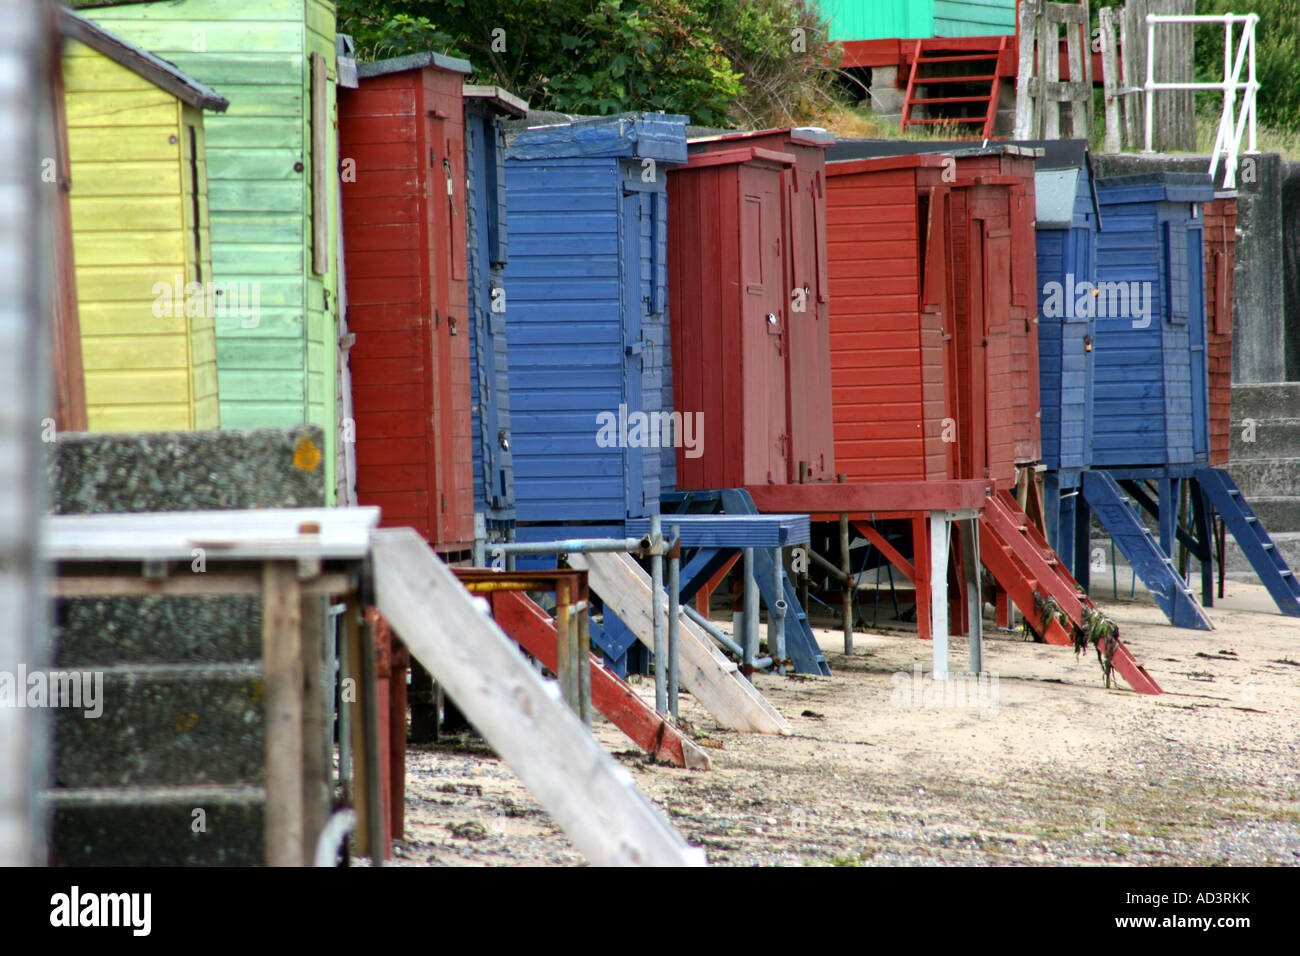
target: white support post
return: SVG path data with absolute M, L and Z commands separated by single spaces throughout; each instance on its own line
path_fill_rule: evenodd
M 1248 122 L 1249 128 L 1248 153 L 1257 153 L 1256 132 L 1256 96 L 1259 86 L 1256 77 L 1255 40 L 1256 27 L 1259 21 L 1258 15 L 1251 14 L 1246 24 L 1245 33 L 1249 35 L 1248 48 L 1249 67 L 1248 78 L 1249 86 L 1247 91 L 1248 103 L 1246 107 L 1249 118 Z
M 931 558 L 930 577 L 931 599 L 931 632 L 933 648 L 933 679 L 938 680 L 948 680 L 948 643 L 949 631 L 947 578 L 950 519 L 948 511 L 932 511 L 930 518 L 930 548 Z

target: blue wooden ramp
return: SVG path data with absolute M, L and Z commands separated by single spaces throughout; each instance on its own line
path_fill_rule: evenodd
M 1175 627 L 1210 630 L 1213 626 L 1184 579 L 1179 575 L 1173 561 L 1130 506 L 1115 479 L 1105 470 L 1083 472 L 1082 490 L 1087 503 L 1149 591 L 1156 603 Z
M 1291 616 L 1300 617 L 1300 583 L 1229 474 L 1223 469 L 1205 467 L 1195 471 L 1195 480 L 1214 508 L 1223 518 L 1226 525 L 1282 613 Z

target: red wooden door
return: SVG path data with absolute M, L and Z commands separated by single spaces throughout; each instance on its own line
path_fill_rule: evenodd
M 1015 440 L 1018 419 L 1016 410 L 1028 407 L 1025 395 L 1017 402 L 1017 376 L 1013 366 L 1013 336 L 1023 342 L 1023 330 L 1013 330 L 1009 291 L 1011 287 L 1011 236 L 1005 220 L 984 220 L 983 273 L 981 277 L 985 335 L 984 366 L 987 399 L 986 464 L 992 477 L 1005 484 L 1014 481 Z
M 743 366 L 743 399 L 747 421 L 752 425 L 745 437 L 745 483 L 789 482 L 787 463 L 789 425 L 787 415 L 787 375 L 783 345 L 786 336 L 785 275 L 782 253 L 783 234 L 781 176 L 779 171 L 755 167 L 742 167 L 740 178 L 740 211 L 741 275 L 743 287 L 740 334 Z M 705 414 L 727 414 L 726 410 L 714 409 Z
M 789 469 L 793 481 L 798 479 L 799 462 L 807 462 L 812 481 L 832 478 L 834 433 L 831 414 L 830 341 L 826 255 L 825 198 L 821 172 L 796 165 L 785 173 L 793 187 L 788 194 L 791 233 L 789 262 L 788 317 L 788 384 L 791 451 Z

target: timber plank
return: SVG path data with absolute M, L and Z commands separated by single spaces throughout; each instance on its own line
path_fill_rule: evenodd
M 736 664 L 724 656 L 695 623 L 683 614 L 679 619 L 680 682 L 726 727 L 743 731 L 789 735 L 793 733 L 791 725 L 740 673 Z M 571 554 L 568 559 L 571 567 L 588 571 L 590 587 L 646 647 L 653 647 L 653 630 L 650 577 L 627 554 Z M 659 595 L 660 599 L 666 610 L 667 595 Z
M 553 682 L 544 682 L 508 638 L 412 528 L 378 530 L 372 537 L 378 607 L 383 616 L 450 695 L 584 855 L 595 865 L 689 865 L 703 863 L 703 852 L 690 847 L 634 785 L 630 773 L 612 760 L 572 711 L 563 705 Z

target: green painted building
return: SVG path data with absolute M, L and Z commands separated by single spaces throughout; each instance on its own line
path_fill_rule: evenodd
M 216 346 L 221 426 L 227 428 L 284 427 L 307 422 L 323 428 L 327 488 L 333 493 L 337 440 L 338 287 L 337 222 L 338 159 L 336 102 L 335 11 L 333 0 L 151 0 L 93 4 L 79 11 L 128 40 L 172 62 L 202 82 L 221 90 L 230 103 L 227 112 L 209 117 L 206 128 L 213 278 L 216 284 Z
M 920 39 L 935 37 L 964 37 L 1010 35 L 1015 33 L 1015 0 L 815 0 L 816 6 L 831 23 L 830 39 L 841 41 L 854 41 L 895 38 Z

